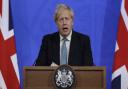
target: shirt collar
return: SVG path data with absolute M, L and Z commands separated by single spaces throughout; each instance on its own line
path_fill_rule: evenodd
M 71 39 L 72 33 L 72 29 L 70 33 L 67 37 L 66 37 L 69 42 Z M 60 41 L 63 40 L 63 37 L 60 33 Z

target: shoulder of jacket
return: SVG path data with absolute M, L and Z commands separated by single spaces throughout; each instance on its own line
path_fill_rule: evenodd
M 54 33 L 44 35 L 43 38 L 45 39 L 52 38 L 58 35 L 58 32 L 54 32 Z
M 85 34 L 79 32 L 73 31 L 73 34 L 81 38 L 84 38 L 89 39 L 89 36 Z

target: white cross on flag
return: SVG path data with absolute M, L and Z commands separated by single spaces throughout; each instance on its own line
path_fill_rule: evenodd
M 9 0 L 0 0 L 0 89 L 18 89 L 20 88 L 19 79 L 19 74 L 17 61 L 17 57 L 16 52 L 15 44 L 14 40 L 15 41 L 14 37 L 13 26 L 11 15 L 11 11 L 9 10 L 11 10 L 9 6 Z
M 121 13 L 120 17 L 119 22 L 118 32 L 116 45 L 115 56 L 114 64 L 113 68 L 112 81 L 112 89 L 128 89 L 128 0 L 122 0 L 121 9 Z

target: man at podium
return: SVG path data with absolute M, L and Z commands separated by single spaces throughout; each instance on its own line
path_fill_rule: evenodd
M 73 66 L 93 66 L 93 61 L 91 49 L 90 40 L 88 36 L 74 31 L 73 26 L 74 14 L 72 9 L 68 6 L 64 4 L 59 4 L 56 9 L 54 17 L 55 22 L 58 28 L 58 32 L 57 32 L 50 34 L 44 36 L 42 42 L 42 43 L 38 57 L 35 63 L 35 66 L 54 66 L 61 65 L 65 64 Z

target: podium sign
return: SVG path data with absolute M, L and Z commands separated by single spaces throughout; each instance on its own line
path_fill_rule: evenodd
M 82 67 L 72 66 L 73 71 L 74 69 L 75 77 L 75 85 L 74 89 L 106 89 L 106 76 L 105 67 L 98 67 L 94 66 L 88 67 Z M 38 66 L 33 66 L 31 67 L 24 67 L 24 89 L 55 89 L 54 86 L 53 81 L 54 83 L 53 79 L 54 73 L 57 68 L 58 67 L 54 67 Z

